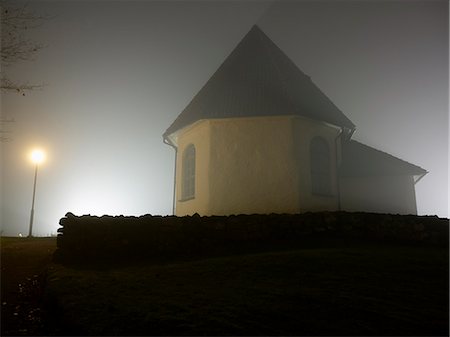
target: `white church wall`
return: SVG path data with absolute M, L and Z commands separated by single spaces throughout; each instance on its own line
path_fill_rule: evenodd
M 209 214 L 218 215 L 264 213 L 298 213 L 298 168 L 294 157 L 292 117 L 283 116 L 281 117 L 264 117 L 223 119 L 211 120 L 211 144 L 210 197 L 211 195 Z
M 177 165 L 176 176 L 176 209 L 175 214 L 179 216 L 190 215 L 197 213 L 204 215 L 208 214 L 209 192 L 209 177 L 210 149 L 210 134 L 209 121 L 204 120 L 187 127 L 179 132 L 177 140 L 178 147 L 176 165 Z M 183 152 L 189 144 L 194 144 L 196 153 L 195 164 L 195 194 L 194 198 L 187 200 L 182 200 L 182 168 Z
M 338 199 L 336 175 L 336 160 L 339 160 L 340 146 L 339 129 L 307 118 L 292 116 L 278 116 L 276 117 L 252 117 L 202 120 L 178 132 L 177 140 L 178 147 L 177 158 L 176 191 L 176 215 L 182 216 L 197 213 L 201 215 L 212 215 L 284 213 L 296 213 L 308 211 L 338 210 Z M 312 195 L 310 160 L 310 141 L 317 136 L 323 137 L 329 145 L 330 155 L 331 195 Z M 196 188 L 195 199 L 181 200 L 182 162 L 183 150 L 192 143 L 196 150 Z
M 382 213 L 405 214 L 417 214 L 416 202 L 414 184 L 412 176 L 374 176 L 370 177 L 349 177 L 341 178 L 340 183 L 341 204 L 342 210 L 351 211 L 360 211 Z
M 338 138 L 340 130 L 336 127 L 332 127 L 324 123 L 318 122 L 307 118 L 297 117 L 293 119 L 293 134 L 295 146 L 294 152 L 294 156 L 298 162 L 299 174 L 300 181 L 298 186 L 299 192 L 299 212 L 313 211 L 338 210 L 337 171 L 337 165 L 340 160 L 340 138 Z M 330 152 L 330 157 L 331 193 L 328 195 L 316 195 L 312 193 L 311 165 L 310 160 L 310 141 L 317 136 L 321 137 L 327 142 Z

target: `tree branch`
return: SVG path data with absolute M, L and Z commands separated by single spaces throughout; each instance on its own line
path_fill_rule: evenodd
M 38 84 L 20 83 L 9 78 L 5 73 L 4 69 L 14 64 L 24 61 L 31 61 L 35 60 L 36 54 L 44 47 L 43 45 L 32 41 L 26 36 L 30 29 L 36 28 L 42 25 L 45 20 L 50 17 L 38 15 L 29 11 L 26 4 L 20 7 L 15 7 L 5 1 L 0 1 L 1 35 L 0 55 L 1 55 L 1 73 L 0 89 L 3 91 L 17 92 L 23 95 L 25 91 L 33 90 L 42 88 L 44 84 Z

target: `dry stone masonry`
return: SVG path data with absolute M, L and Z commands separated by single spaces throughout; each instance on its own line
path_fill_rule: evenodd
M 399 242 L 409 244 L 436 245 L 448 245 L 449 233 L 449 221 L 435 216 L 397 215 L 369 213 L 335 212 L 319 212 L 317 213 L 215 216 L 203 217 L 197 215 L 180 217 L 172 216 L 158 216 L 146 215 L 138 217 L 126 216 L 76 216 L 69 212 L 60 221 L 60 225 L 55 258 L 61 260 L 102 260 L 141 259 L 166 257 L 186 257 L 194 255 L 204 256 L 269 247 L 282 247 L 287 245 L 306 246 L 325 239 L 330 239 L 342 242 L 349 240 L 360 242 L 370 241 L 381 242 Z

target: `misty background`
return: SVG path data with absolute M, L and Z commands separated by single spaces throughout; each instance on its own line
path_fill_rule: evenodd
M 254 24 L 258 25 L 334 103 L 356 126 L 355 139 L 426 169 L 429 173 L 416 185 L 418 214 L 448 217 L 448 74 L 448 1 L 431 1 L 197 1 L 29 1 L 29 9 L 51 17 L 40 27 L 30 32 L 31 38 L 46 45 L 33 62 L 19 63 L 9 71 L 12 77 L 25 81 L 48 84 L 42 90 L 32 91 L 24 96 L 1 92 L 1 118 L 12 118 L 16 121 L 6 127 L 11 133 L 11 141 L 1 143 L 1 222 L 3 235 L 27 234 L 32 194 L 34 168 L 28 157 L 32 147 L 42 147 L 47 153 L 47 160 L 39 169 L 37 185 L 34 226 L 34 235 L 47 235 L 56 232 L 59 219 L 69 211 L 76 214 L 113 215 L 172 214 L 174 150 L 162 142 L 162 134 L 205 83 Z

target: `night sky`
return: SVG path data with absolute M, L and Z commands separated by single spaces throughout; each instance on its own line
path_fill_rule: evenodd
M 1 216 L 3 235 L 27 234 L 33 183 L 33 166 L 27 158 L 31 149 L 37 145 L 47 151 L 47 160 L 39 169 L 37 185 L 34 228 L 35 235 L 47 235 L 56 232 L 59 220 L 68 210 L 76 214 L 113 215 L 172 214 L 174 150 L 162 142 L 162 134 L 210 77 L 253 25 L 257 24 L 334 103 L 356 126 L 355 139 L 426 169 L 429 173 L 416 185 L 418 213 L 448 217 L 448 74 L 448 1 L 306 1 L 274 2 L 242 1 L 164 1 L 30 1 L 29 9 L 50 16 L 44 25 L 31 32 L 32 38 L 46 45 L 33 62 L 18 63 L 9 73 L 19 80 L 46 84 L 45 88 L 22 95 L 2 92 L 1 109 L 2 117 L 16 119 L 10 127 L 12 140 L 1 144 L 1 162 L 2 185 Z

